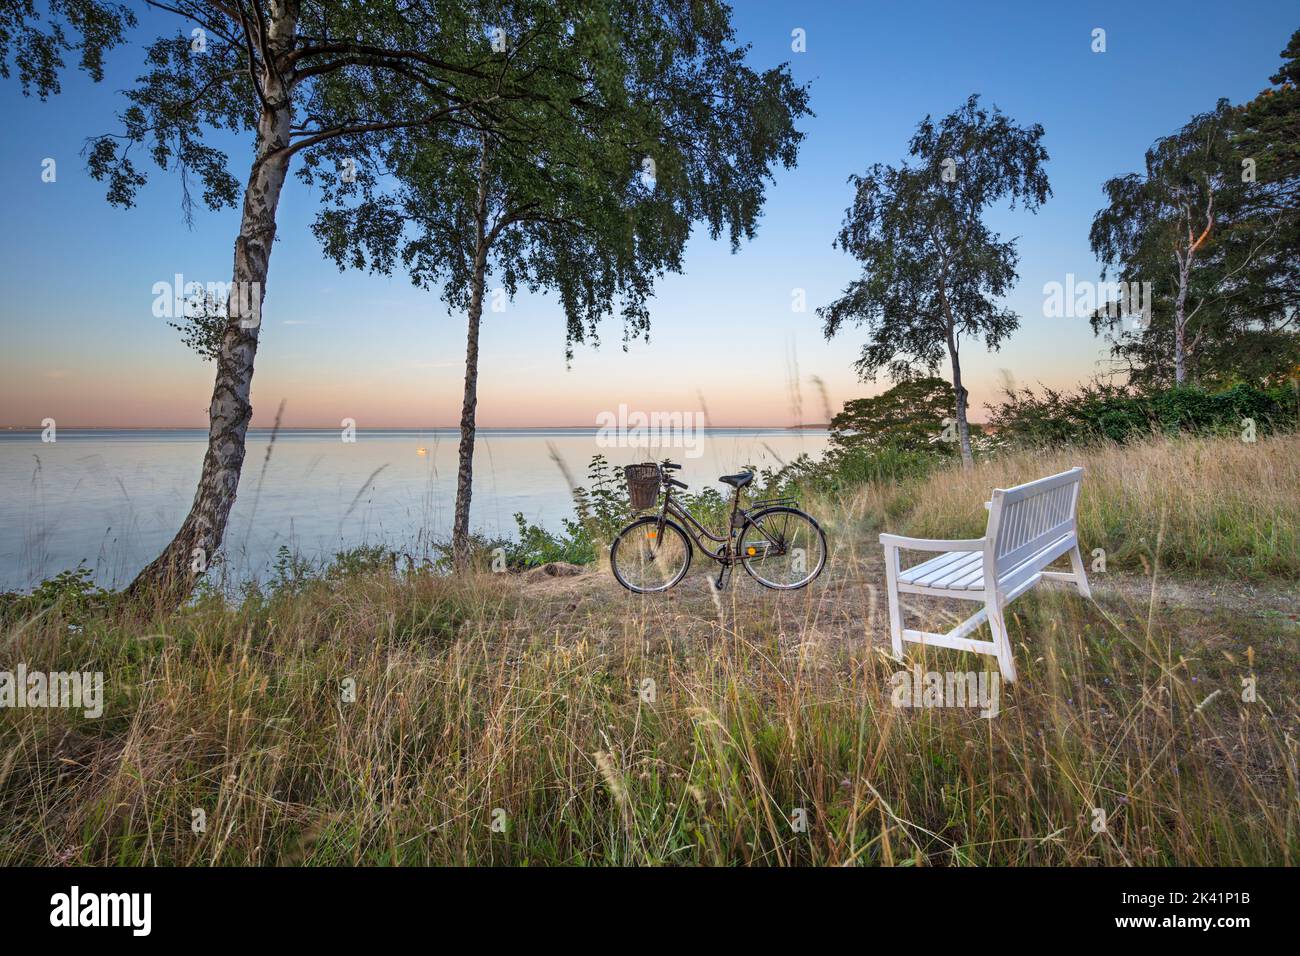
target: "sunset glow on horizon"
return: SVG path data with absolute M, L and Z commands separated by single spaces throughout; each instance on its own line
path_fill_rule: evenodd
M 852 370 L 866 333 L 849 328 L 827 343 L 815 310 L 835 298 L 860 267 L 832 244 L 852 192 L 845 179 L 875 162 L 898 163 L 921 116 L 951 111 L 972 89 L 1019 121 L 1044 124 L 1053 196 L 1036 215 L 1000 208 L 989 214 L 989 227 L 1018 240 L 1019 280 L 1006 302 L 1022 322 L 997 353 L 968 338 L 961 349 L 973 420 L 981 420 L 1006 383 L 1067 389 L 1107 371 L 1106 346 L 1081 318 L 1047 318 L 1042 288 L 1071 274 L 1094 279 L 1101 272 L 1087 242 L 1104 179 L 1137 168 L 1154 136 L 1220 95 L 1245 99 L 1262 88 L 1286 17 L 1262 12 L 1248 27 L 1210 6 L 1180 25 L 1127 5 L 1104 58 L 1088 52 L 1089 19 L 1063 10 L 1042 13 L 1061 22 L 1052 28 L 962 5 L 946 7 L 942 42 L 935 42 L 932 11 L 903 7 L 848 14 L 832 7 L 806 10 L 808 53 L 792 53 L 786 19 L 756 5 L 740 5 L 734 14 L 739 38 L 752 43 L 755 63 L 789 61 L 796 79 L 811 82 L 814 109 L 796 169 L 777 173 L 756 235 L 734 254 L 698 229 L 685 250 L 684 274 L 661 278 L 651 299 L 651 340 L 623 343 L 619 319 L 605 321 L 600 348 L 580 343 L 565 368 L 562 312 L 554 299 L 525 292 L 483 318 L 477 423 L 484 427 L 583 426 L 621 403 L 648 411 L 703 411 L 719 426 L 780 426 L 825 422 L 847 399 L 880 393 L 890 382 L 861 383 Z M 176 276 L 227 282 L 238 211 L 197 212 L 192 231 L 182 225 L 177 178 L 158 173 L 130 211 L 110 207 L 79 156 L 84 137 L 122 106 L 115 82 L 94 84 L 75 71 L 53 105 L 22 97 L 14 83 L 0 89 L 13 132 L 0 149 L 0 165 L 12 183 L 10 218 L 25 225 L 3 235 L 5 349 L 0 357 L 0 427 L 37 424 L 48 417 L 72 427 L 206 427 L 214 370 L 181 343 L 179 334 L 151 311 L 154 284 Z M 335 270 L 310 232 L 317 198 L 293 178 L 282 201 L 252 392 L 254 427 L 269 427 L 284 400 L 284 427 L 334 427 L 345 417 L 364 427 L 451 427 L 460 421 L 466 317 L 448 315 L 436 292 L 415 289 L 401 273 L 390 278 Z M 1192 76 L 1177 85 L 1148 81 L 1207 35 L 1232 47 L 1221 59 L 1231 73 Z M 108 57 L 108 76 L 129 75 L 138 65 L 139 50 L 123 49 Z M 861 43 L 883 16 L 894 39 L 863 58 Z M 1143 111 L 1120 109 L 1135 85 L 1150 89 Z M 47 156 L 59 159 L 57 183 L 41 183 L 40 163 Z M 245 142 L 225 141 L 233 169 L 247 162 Z M 1095 145 L 1103 116 L 1106 150 Z

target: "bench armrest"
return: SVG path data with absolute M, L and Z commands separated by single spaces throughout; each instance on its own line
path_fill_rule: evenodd
M 986 542 L 985 538 L 963 540 L 959 539 L 922 539 L 882 533 L 879 538 L 881 544 L 887 548 L 940 552 L 957 551 L 982 551 Z

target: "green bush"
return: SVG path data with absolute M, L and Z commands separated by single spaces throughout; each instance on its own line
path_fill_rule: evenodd
M 1182 386 L 1146 392 L 1133 387 L 1096 383 L 1084 386 L 1073 395 L 1046 388 L 1039 394 L 1032 389 L 1008 390 L 1002 402 L 989 408 L 998 443 L 1053 446 L 1103 440 L 1124 443 L 1160 434 L 1240 435 L 1244 419 L 1253 419 L 1257 435 L 1295 427 L 1297 420 L 1296 390 L 1285 386 L 1262 389 L 1243 382 L 1215 393 L 1195 386 Z
M 537 525 L 528 524 L 522 513 L 516 513 L 514 517 L 518 527 L 519 539 L 505 543 L 503 547 L 507 567 L 512 570 L 526 569 L 554 562 L 566 562 L 576 564 L 588 564 L 596 561 L 596 551 L 591 531 L 580 522 L 567 519 L 563 521 L 564 531 L 558 534 L 552 533 Z
M 112 593 L 94 584 L 91 571 L 82 561 L 73 569 L 65 570 L 41 583 L 29 594 L 10 592 L 0 594 L 0 620 L 16 620 L 36 615 L 47 610 L 58 608 L 66 618 L 75 620 L 104 607 L 113 597 Z
M 952 386 L 943 378 L 927 377 L 898 383 L 880 395 L 849 400 L 830 423 L 832 451 L 878 451 L 888 449 L 929 452 L 949 457 L 956 454 L 956 443 L 942 439 L 946 427 L 955 421 L 955 403 Z M 971 424 L 972 433 L 979 433 L 978 425 Z
M 574 502 L 579 521 L 591 537 L 597 540 L 610 541 L 633 516 L 623 470 L 614 466 L 602 455 L 595 455 L 588 466 L 588 486 L 580 486 L 573 489 Z
M 381 545 L 361 545 L 348 550 L 336 553 L 332 561 L 325 569 L 325 576 L 333 581 L 360 575 L 365 575 L 384 570 L 396 571 L 399 553 Z

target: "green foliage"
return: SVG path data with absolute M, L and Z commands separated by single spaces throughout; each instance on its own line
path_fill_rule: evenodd
M 380 574 L 396 575 L 401 554 L 382 545 L 362 545 L 338 552 L 328 561 L 314 561 L 284 545 L 280 545 L 266 582 L 250 581 L 244 582 L 239 589 L 241 600 L 249 606 L 255 606 L 269 598 L 299 595 L 320 584 L 336 586 L 350 580 Z M 200 592 L 202 597 L 209 598 L 215 597 L 210 588 Z M 412 570 L 415 563 L 408 558 L 407 570 Z
M 391 549 L 381 545 L 361 545 L 335 554 L 333 559 L 325 568 L 325 575 L 328 579 L 337 580 L 378 573 L 386 571 L 390 573 L 396 570 L 400 555 Z
M 1100 308 L 1091 318 L 1094 331 L 1106 337 L 1117 364 L 1129 372 L 1131 381 L 1146 388 L 1190 381 L 1208 387 L 1225 387 L 1240 379 L 1276 383 L 1293 374 L 1300 361 L 1300 335 L 1294 330 L 1295 310 L 1300 304 L 1300 167 L 1295 161 L 1300 100 L 1287 79 L 1300 43 L 1295 37 L 1287 52 L 1294 59 L 1273 79 L 1281 85 L 1240 109 L 1223 100 L 1169 135 L 1160 138 L 1146 151 L 1143 171 L 1114 178 L 1104 184 L 1108 204 L 1096 214 L 1089 236 L 1093 251 L 1122 282 L 1151 284 L 1149 321 L 1136 326 L 1116 308 Z
M 755 491 L 755 496 L 797 496 L 837 494 L 871 483 L 898 484 L 919 480 L 956 454 L 956 443 L 944 440 L 945 418 L 951 424 L 955 403 L 952 386 L 941 378 L 927 377 L 902 381 L 879 396 L 850 400 L 831 421 L 831 441 L 826 453 L 817 460 L 805 454 L 778 469 L 766 469 L 761 474 L 762 491 Z M 987 444 L 980 426 L 969 425 L 979 450 Z
M 1046 388 L 1040 394 L 1031 389 L 1007 390 L 1001 403 L 989 406 L 991 422 L 999 444 L 1065 445 L 1100 440 L 1128 442 L 1159 434 L 1184 433 L 1238 435 L 1243 431 L 1243 419 L 1253 419 L 1259 435 L 1297 426 L 1297 394 L 1289 385 L 1263 389 L 1242 383 L 1216 393 L 1189 386 L 1150 391 L 1098 383 L 1083 386 L 1073 395 Z
M 216 361 L 220 354 L 222 340 L 228 320 L 227 303 L 212 294 L 206 294 L 186 301 L 183 315 L 176 321 L 168 321 L 167 325 L 181 333 L 182 343 L 206 361 Z
M 592 458 L 588 468 L 588 486 L 575 487 L 572 492 L 579 520 L 595 539 L 609 542 L 633 516 L 626 482 L 622 468 L 613 467 L 604 456 L 598 454 Z
M 554 293 L 564 313 L 566 355 L 571 358 L 574 343 L 596 339 L 599 322 L 617 310 L 622 316 L 624 341 L 649 332 L 648 300 L 659 277 L 683 269 L 683 250 L 694 225 L 704 223 L 713 239 L 726 232 L 733 248 L 754 234 L 773 169 L 793 166 L 802 136 L 795 122 L 808 112 L 806 88 L 794 83 L 785 64 L 758 74 L 745 65 L 745 49 L 735 42 L 728 6 L 715 0 L 666 0 L 643 4 L 587 0 L 557 5 L 549 0 L 522 0 L 469 10 L 481 29 L 467 41 L 474 68 L 457 77 L 458 93 L 472 102 L 458 121 L 398 128 L 370 146 L 355 181 L 329 175 L 326 160 L 353 170 L 358 160 L 355 143 L 326 144 L 299 172 L 308 181 L 321 180 L 330 205 L 313 224 L 327 254 L 338 264 L 390 274 L 400 263 L 419 287 L 438 287 L 449 310 L 466 310 L 470 324 L 463 440 L 472 447 L 479 330 L 487 275 L 512 298 L 520 288 Z M 380 116 L 389 109 L 391 92 L 338 78 L 340 103 L 367 101 Z M 415 92 L 431 115 L 448 107 L 444 88 Z M 455 538 L 464 546 L 468 491 L 458 494 Z
M 160 170 L 181 172 L 182 210 L 186 224 L 192 224 L 194 204 L 190 191 L 192 181 L 201 186 L 203 204 L 212 211 L 236 206 L 242 183 L 229 171 L 227 154 L 206 140 L 216 130 L 253 132 L 260 112 L 250 75 L 249 47 L 245 44 L 238 21 L 190 0 L 179 0 L 175 10 L 185 26 L 183 32 L 160 37 L 147 45 L 146 70 L 124 94 L 129 106 L 118 115 L 123 131 L 94 137 L 88 142 L 87 165 L 91 178 L 107 184 L 106 198 L 112 205 L 133 208 L 139 191 L 148 181 L 147 166 L 137 165 L 136 157 L 143 154 Z M 221 29 L 207 29 L 203 50 L 193 48 L 190 26 L 221 23 Z
M 731 493 L 729 489 L 725 492 L 717 486 L 709 485 L 694 493 L 680 490 L 674 491 L 674 499 L 707 528 L 720 535 L 726 531 L 730 514 L 731 500 Z M 742 505 L 750 503 L 768 493 L 762 481 L 749 486 L 742 494 Z M 755 471 L 754 466 L 746 466 L 743 470 Z
M 42 582 L 29 594 L 10 592 L 0 593 L 0 620 L 13 620 L 57 609 L 66 618 L 77 620 L 107 607 L 113 598 L 113 594 L 93 583 L 92 572 L 82 561 L 75 568 L 65 570 Z
M 1241 109 L 1237 145 L 1241 154 L 1256 162 L 1257 181 L 1248 192 L 1248 205 L 1254 227 L 1247 236 L 1256 237 L 1261 230 L 1275 230 L 1263 252 L 1242 275 L 1238 283 L 1243 312 L 1270 315 L 1288 311 L 1293 317 L 1300 308 L 1300 30 L 1294 32 L 1282 54 L 1283 64 L 1271 78 L 1272 85 Z M 1270 349 L 1278 377 L 1300 375 L 1300 337 L 1291 325 L 1289 338 L 1283 331 L 1271 336 Z M 1246 355 L 1261 367 L 1264 356 Z M 1241 358 L 1240 347 L 1225 357 Z
M 794 83 L 785 64 L 758 74 L 746 65 L 745 48 L 734 41 L 729 8 L 716 0 L 667 0 L 643 5 L 594 0 L 557 5 L 549 0 L 486 5 L 479 35 L 468 40 L 475 71 L 457 78 L 458 92 L 492 105 L 466 110 L 465 122 L 432 124 L 395 131 L 375 147 L 355 183 L 335 182 L 322 163 L 357 161 L 353 144 L 326 145 L 301 174 L 324 181 L 332 205 L 317 218 L 314 230 L 337 265 L 389 273 L 400 264 L 420 286 L 439 286 L 449 309 L 470 309 L 485 271 L 512 297 L 520 287 L 554 292 L 565 314 L 567 347 L 595 336 L 599 320 L 617 310 L 623 317 L 625 340 L 649 331 L 647 301 L 659 276 L 682 270 L 682 252 L 694 224 L 703 222 L 714 239 L 726 232 L 733 248 L 754 234 L 773 169 L 794 166 L 802 135 L 794 123 L 808 113 L 806 88 Z M 419 94 L 430 112 L 446 105 L 443 89 Z M 374 90 L 374 109 L 382 116 L 392 93 Z M 349 105 L 372 91 L 341 88 Z M 391 176 L 370 175 L 375 164 Z
M 278 550 L 276 559 L 272 566 L 270 579 L 267 586 L 272 594 L 298 594 L 318 577 L 316 567 L 313 563 L 285 545 L 281 545 Z
M 891 448 L 916 451 L 935 451 L 942 454 L 952 454 L 953 444 L 940 441 L 947 420 L 951 422 L 955 407 L 952 385 L 940 378 L 925 377 L 900 383 L 878 396 L 849 400 L 831 422 L 831 444 L 835 450 Z
M 1243 108 L 1243 131 L 1239 140 L 1243 149 L 1256 158 L 1260 179 L 1266 182 L 1293 180 L 1300 176 L 1300 41 L 1300 30 L 1295 30 L 1281 54 L 1284 63 L 1271 78 L 1272 87 L 1264 91 Z
M 128 105 L 119 115 L 122 132 L 94 137 L 87 148 L 91 177 L 106 183 L 110 203 L 130 208 L 147 180 L 147 162 L 161 170 L 180 172 L 185 217 L 192 214 L 191 183 L 201 186 L 203 203 L 212 210 L 236 205 L 242 183 L 228 171 L 228 156 L 208 140 L 227 132 L 255 134 L 264 118 L 287 105 L 300 117 L 311 117 L 287 143 L 266 142 L 317 170 L 329 150 L 341 148 L 367 173 L 389 130 L 457 120 L 467 108 L 484 104 L 482 86 L 488 79 L 482 68 L 485 24 L 504 22 L 509 4 L 487 0 L 468 0 L 417 16 L 404 4 L 375 0 L 362 4 L 307 0 L 250 11 L 192 0 L 174 0 L 165 10 L 177 16 L 181 27 L 148 43 L 144 71 L 124 93 Z M 495 101 L 502 104 L 534 95 L 518 84 L 495 90 Z M 191 29 L 203 29 L 202 44 L 196 45 Z
M 563 520 L 564 531 L 556 535 L 536 525 L 529 524 L 521 513 L 516 513 L 514 517 L 518 528 L 518 540 L 507 543 L 504 550 L 507 567 L 512 570 L 523 570 L 554 562 L 564 562 L 576 564 L 590 564 L 596 561 L 596 551 L 591 532 L 588 528 L 579 522 L 568 519 Z
M 504 570 L 519 572 L 554 562 L 589 564 L 596 561 L 596 547 L 590 531 L 579 521 L 564 518 L 562 531 L 555 533 L 527 521 L 522 513 L 516 513 L 517 537 L 490 538 L 480 534 L 470 534 L 467 566 L 483 572 Z M 455 567 L 452 543 L 448 541 L 433 545 L 438 557 L 432 563 L 433 569 L 441 573 L 450 573 Z
M 137 26 L 136 16 L 126 5 L 98 0 L 49 0 L 43 6 L 44 18 L 38 11 L 34 0 L 16 0 L 0 7 L 0 77 L 9 78 L 15 65 L 24 96 L 34 90 L 42 101 L 61 91 L 61 74 L 66 68 L 65 56 L 72 53 L 78 57 L 78 66 L 96 82 L 104 80 L 104 54 L 125 41 L 127 31 Z
M 36 588 L 31 596 L 35 604 L 40 607 L 49 607 L 62 603 L 83 606 L 102 599 L 110 593 L 92 583 L 92 570 L 84 566 L 84 562 L 80 562 L 75 569 L 65 570 L 50 579 L 45 580 Z

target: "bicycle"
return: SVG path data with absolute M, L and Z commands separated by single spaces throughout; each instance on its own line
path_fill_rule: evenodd
M 636 518 L 619 532 L 610 546 L 611 569 L 617 581 L 633 593 L 664 592 L 679 583 L 689 571 L 694 545 L 706 556 L 721 564 L 716 584 L 719 589 L 726 586 L 733 566 L 738 562 L 757 583 L 776 590 L 796 590 L 808 586 L 824 569 L 828 553 L 825 534 L 815 520 L 799 508 L 795 497 L 760 499 L 749 509 L 740 506 L 741 491 L 755 479 L 752 472 L 720 476 L 719 481 L 734 488 L 726 535 L 714 534 L 673 498 L 673 489 L 686 489 L 690 486 L 666 474 L 682 467 L 666 458 L 661 464 L 648 463 L 626 466 L 625 471 L 633 510 L 641 511 L 653 508 L 662 489 L 664 499 L 658 514 Z

